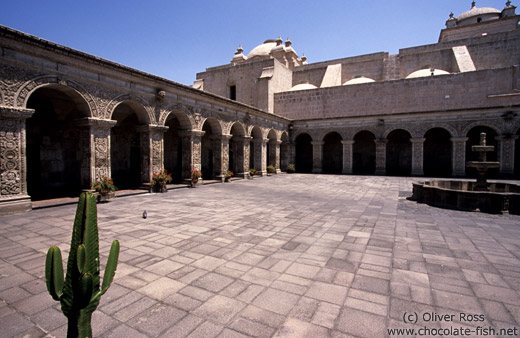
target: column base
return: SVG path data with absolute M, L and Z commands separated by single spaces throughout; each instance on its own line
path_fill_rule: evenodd
M 351 168 L 346 168 L 348 169 L 343 169 L 342 174 L 352 174 L 353 172 Z
M 412 176 L 424 176 L 424 174 L 422 170 L 416 170 L 411 172 Z
M 384 176 L 386 175 L 386 169 L 376 169 L 375 174 L 375 175 Z
M 2 199 L 0 199 L 0 215 L 6 215 L 11 214 L 22 213 L 27 212 L 32 210 L 32 204 L 30 196 L 26 195 L 19 195 L 19 196 Z
M 312 173 L 317 173 L 318 174 L 322 173 L 322 169 L 320 168 L 318 169 L 314 169 L 313 168 Z
M 247 172 L 241 172 L 243 173 L 238 173 L 233 176 L 244 179 L 248 179 L 249 177 L 249 173 Z

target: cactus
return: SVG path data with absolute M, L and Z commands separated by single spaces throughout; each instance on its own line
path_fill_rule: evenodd
M 113 240 L 106 266 L 102 285 L 100 286 L 99 246 L 98 237 L 96 199 L 90 192 L 81 193 L 74 222 L 70 250 L 67 265 L 67 273 L 64 281 L 61 252 L 58 247 L 52 246 L 47 252 L 45 273 L 47 289 L 53 299 L 60 302 L 63 314 L 68 318 L 68 329 L 67 338 L 86 337 L 92 337 L 91 322 L 91 317 L 98 305 L 101 297 L 108 289 L 114 278 L 119 254 L 119 240 Z

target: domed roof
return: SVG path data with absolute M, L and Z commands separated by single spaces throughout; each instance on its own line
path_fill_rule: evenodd
M 484 7 L 480 8 L 476 7 L 473 2 L 473 6 L 470 10 L 463 13 L 459 15 L 456 19 L 459 21 L 478 16 L 486 15 L 490 15 L 488 14 L 499 16 L 501 13 L 501 11 L 497 9 L 489 7 Z
M 347 81 L 342 85 L 351 85 L 367 83 L 376 82 L 373 79 L 362 76 L 361 77 L 357 77 Z
M 263 44 L 259 45 L 250 51 L 251 52 L 247 55 L 247 59 L 250 59 L 257 56 L 265 56 L 270 55 L 271 50 L 277 45 L 276 40 L 275 40 L 269 39 L 271 40 L 265 40 Z
M 429 69 L 421 69 L 413 72 L 406 77 L 406 79 L 414 78 L 425 77 L 433 76 L 451 74 L 448 72 L 443 70 L 437 69 L 431 69 L 427 68 Z
M 290 91 L 294 91 L 305 90 L 314 89 L 318 88 L 316 86 L 309 83 L 303 83 L 296 85 L 290 89 Z

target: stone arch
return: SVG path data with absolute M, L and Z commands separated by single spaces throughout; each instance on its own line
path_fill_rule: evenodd
M 323 138 L 322 163 L 322 171 L 325 173 L 329 173 L 338 174 L 342 173 L 343 157 L 343 146 L 341 142 L 343 139 L 341 135 L 335 131 L 331 131 L 326 134 Z
M 423 171 L 425 176 L 432 177 L 450 177 L 452 173 L 452 155 L 453 147 L 450 139 L 454 136 L 449 131 L 441 127 L 431 127 L 424 133 L 423 154 Z
M 48 86 L 59 86 L 65 88 L 71 91 L 69 95 L 71 96 L 75 96 L 72 91 L 80 97 L 85 102 L 88 107 L 88 111 L 85 109 L 85 117 L 99 117 L 97 106 L 93 98 L 83 86 L 71 80 L 59 78 L 59 77 L 51 75 L 46 76 L 43 76 L 32 79 L 22 84 L 15 94 L 14 103 L 16 107 L 26 108 L 29 98 L 37 89 Z
M 331 128 L 327 128 L 329 129 L 322 130 L 317 134 L 316 141 L 323 141 L 325 137 L 329 134 L 334 133 L 338 134 L 341 138 L 342 139 L 346 139 L 344 131 L 338 131 L 337 129 Z
M 84 99 L 82 95 L 75 90 L 62 84 L 42 84 L 29 91 L 23 102 L 25 108 L 34 109 L 34 114 L 25 121 L 26 135 L 27 181 L 28 192 L 34 200 L 62 197 L 73 197 L 78 196 L 82 189 L 89 188 L 91 182 L 90 163 L 90 138 L 88 129 L 79 125 L 78 119 L 89 117 L 91 113 L 88 103 Z
M 212 130 L 212 133 L 215 135 L 222 135 L 223 129 L 224 129 L 221 123 L 217 118 L 212 117 L 208 117 L 204 119 L 201 125 L 201 130 L 203 130 L 205 124 L 209 124 Z
M 162 125 L 166 125 L 166 122 L 173 117 L 177 119 L 182 129 L 186 131 L 194 129 L 194 125 L 192 119 L 190 119 L 189 115 L 175 106 L 168 108 L 161 116 L 159 120 L 159 124 Z
M 280 149 L 280 167 L 281 171 L 286 171 L 287 167 L 290 163 L 290 151 L 289 136 L 287 132 L 286 131 L 282 131 L 280 135 L 280 142 L 281 140 Z
M 475 121 L 465 126 L 461 133 L 461 137 L 466 137 L 470 130 L 474 128 L 475 127 L 486 127 L 492 129 L 496 132 L 497 136 L 499 136 L 502 134 L 500 128 L 494 124 L 490 123 L 488 122 L 490 121 Z
M 113 119 L 114 112 L 120 105 L 124 104 L 130 106 L 136 113 L 140 124 L 146 125 L 147 124 L 156 124 L 155 118 L 155 114 L 147 109 L 148 104 L 145 100 L 137 96 L 129 94 L 123 94 L 115 98 L 108 104 L 107 109 L 107 113 L 110 119 Z
M 279 159 L 277 159 L 277 147 L 278 135 L 275 130 L 271 128 L 268 132 L 267 135 L 267 139 L 269 140 L 267 143 L 267 147 L 266 166 L 270 165 L 276 168 L 278 167 Z
M 411 174 L 412 166 L 412 145 L 411 141 L 412 135 L 409 131 L 403 128 L 396 128 L 386 135 L 387 140 L 386 147 L 386 171 L 388 175 L 401 175 L 408 176 Z
M 312 172 L 313 166 L 313 147 L 312 143 L 313 139 L 309 133 L 301 132 L 295 137 L 295 168 L 297 172 L 308 173 Z
M 368 129 L 364 129 L 358 131 L 353 138 L 354 142 L 352 152 L 353 150 L 353 174 L 374 174 L 376 167 L 376 143 L 375 145 L 376 136 L 375 132 Z
M 432 129 L 438 128 L 446 130 L 449 133 L 450 137 L 460 137 L 458 132 L 455 127 L 447 123 L 437 123 L 435 122 L 430 124 L 422 126 L 421 127 L 417 136 L 415 137 L 423 138 L 425 137 L 427 132 Z
M 246 160 L 245 142 L 246 130 L 244 126 L 239 120 L 229 125 L 229 130 L 226 131 L 226 134 L 232 135 L 229 141 L 228 159 L 229 157 L 229 169 L 237 176 L 244 176 L 245 171 L 247 171 L 245 160 Z
M 407 132 L 410 136 L 410 138 L 414 136 L 416 134 L 408 127 L 392 127 L 385 130 L 382 136 L 384 139 L 388 139 L 388 135 L 393 132 L 397 130 L 402 130 Z

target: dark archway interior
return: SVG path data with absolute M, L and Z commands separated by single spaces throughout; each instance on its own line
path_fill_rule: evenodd
M 295 139 L 296 147 L 296 159 L 295 168 L 297 172 L 304 173 L 308 173 L 312 172 L 313 166 L 313 147 L 311 143 L 313 139 L 307 134 L 301 134 Z
M 484 126 L 476 126 L 469 131 L 467 135 L 468 139 L 466 142 L 466 162 L 471 161 L 479 161 L 479 154 L 472 151 L 472 145 L 480 145 L 480 133 L 486 133 L 486 145 L 495 147 L 494 151 L 486 153 L 487 161 L 497 161 L 499 148 L 499 143 L 495 138 L 497 137 L 497 133 L 491 128 Z M 498 177 L 499 170 L 498 168 L 494 168 L 487 171 L 487 178 L 494 178 Z M 477 177 L 477 172 L 475 168 L 471 168 L 466 166 L 466 176 L 474 178 Z
M 173 183 L 180 183 L 183 179 L 182 175 L 183 165 L 183 148 L 182 141 L 178 133 L 182 130 L 179 120 L 171 113 L 166 122 L 168 129 L 164 136 L 164 168 L 172 175 Z
M 353 174 L 374 174 L 376 166 L 376 154 L 375 135 L 368 131 L 361 131 L 356 134 L 354 138 L 353 151 Z
M 451 177 L 452 169 L 452 147 L 451 136 L 448 131 L 442 128 L 434 128 L 427 131 L 425 135 L 425 139 L 423 151 L 423 167 L 424 175 L 428 177 Z
M 342 174 L 343 151 L 342 138 L 337 132 L 333 132 L 326 135 L 324 139 L 323 152 L 323 157 L 322 168 L 324 173 Z
M 288 147 L 289 147 L 287 134 L 283 133 L 281 139 L 282 142 L 280 146 L 280 167 L 281 171 L 286 171 L 289 163 L 289 159 L 288 158 L 289 154 Z
M 116 186 L 120 189 L 138 189 L 141 185 L 141 134 L 135 129 L 140 125 L 137 113 L 133 110 L 131 106 L 125 103 L 122 103 L 117 106 L 112 115 L 112 119 L 118 122 L 111 130 L 111 162 L 112 178 Z
M 214 152 L 212 138 L 213 132 L 210 123 L 206 121 L 203 126 L 204 135 L 202 136 L 201 145 L 201 163 L 202 175 L 203 179 L 209 180 L 213 179 L 214 173 Z
M 412 145 L 410 140 L 411 136 L 407 131 L 400 129 L 391 132 L 387 138 L 388 141 L 386 145 L 386 171 L 387 175 L 400 175 L 407 176 L 411 174 L 412 164 Z
M 85 116 L 88 109 L 85 103 L 81 104 L 76 96 L 80 96 L 71 90 L 57 86 L 50 86 L 38 89 L 29 97 L 27 107 L 35 110 L 33 116 L 26 121 L 27 159 L 27 182 L 28 193 L 33 200 L 39 200 L 63 197 L 78 197 L 82 188 L 81 169 L 83 156 L 81 144 L 80 129 L 75 125 L 78 118 Z

